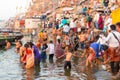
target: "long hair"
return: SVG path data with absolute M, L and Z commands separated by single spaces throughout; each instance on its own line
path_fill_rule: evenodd
M 31 42 L 28 42 L 28 43 L 32 49 L 32 46 L 35 45 Z

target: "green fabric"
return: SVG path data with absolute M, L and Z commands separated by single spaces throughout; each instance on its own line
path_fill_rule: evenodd
M 90 22 L 92 19 L 90 16 L 86 16 L 86 22 Z
M 89 16 L 86 16 L 86 21 L 89 22 Z
M 86 12 L 87 10 L 87 8 L 83 8 L 83 12 Z
M 69 18 L 68 20 L 67 18 L 67 23 L 70 23 L 72 19 L 73 18 Z

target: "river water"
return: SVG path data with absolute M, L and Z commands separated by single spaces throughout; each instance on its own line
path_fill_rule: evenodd
M 29 69 L 25 69 L 23 65 L 21 64 L 19 60 L 19 56 L 14 50 L 14 46 L 12 47 L 10 48 L 12 49 L 6 50 L 1 49 L 0 52 L 0 80 L 111 80 L 110 78 L 111 74 L 106 71 L 105 71 L 101 68 L 97 67 L 92 69 L 93 70 L 88 69 L 86 72 L 85 68 L 85 64 L 84 60 L 79 59 L 75 58 L 72 59 L 72 69 L 71 71 L 67 70 L 63 70 L 64 60 L 54 61 L 53 65 L 52 63 L 51 65 L 47 59 L 46 63 L 42 63 L 41 61 L 40 66 Z

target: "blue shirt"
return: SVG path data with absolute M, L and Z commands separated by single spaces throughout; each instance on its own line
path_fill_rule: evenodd
M 101 56 L 99 54 L 100 51 L 104 51 L 103 50 L 102 44 L 101 46 L 99 43 L 93 42 L 95 43 L 91 43 L 90 47 L 93 48 L 94 52 L 95 50 L 96 57 L 97 57 Z

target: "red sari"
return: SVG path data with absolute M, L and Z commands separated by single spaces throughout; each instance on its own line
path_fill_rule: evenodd
M 26 49 L 26 66 L 24 67 L 29 68 L 30 68 L 34 66 L 34 55 L 32 49 L 28 49 L 30 48 Z

